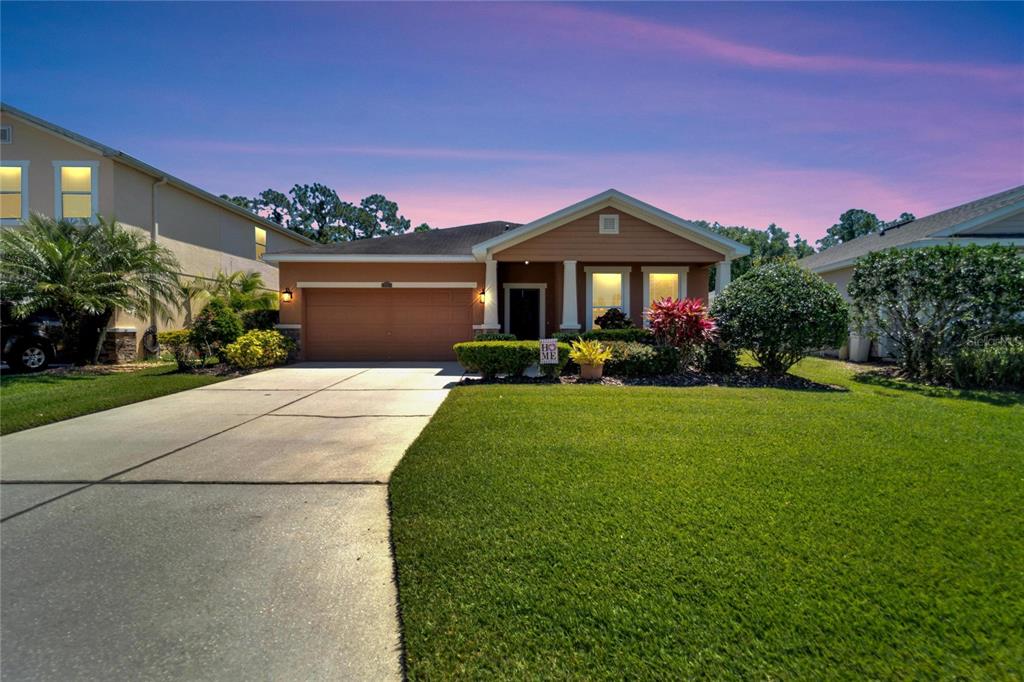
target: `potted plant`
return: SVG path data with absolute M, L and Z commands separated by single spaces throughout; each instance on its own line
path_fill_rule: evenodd
M 598 380 L 602 378 L 604 364 L 612 355 L 611 351 L 603 346 L 599 341 L 579 339 L 571 343 L 570 358 L 581 367 L 581 378 L 587 380 Z

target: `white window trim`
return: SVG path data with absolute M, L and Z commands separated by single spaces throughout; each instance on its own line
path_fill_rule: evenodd
M 510 333 L 510 289 L 536 289 L 540 292 L 538 300 L 539 312 L 539 334 L 538 338 L 545 338 L 546 322 L 545 316 L 546 310 L 546 283 L 504 283 L 504 329 L 505 333 Z
M 650 274 L 676 274 L 678 277 L 678 284 L 677 299 L 687 298 L 687 278 L 689 267 L 676 267 L 642 266 L 643 279 L 643 305 L 645 310 L 650 304 Z M 644 315 L 643 324 L 644 328 L 649 327 L 649 321 Z
M 99 212 L 99 161 L 65 160 L 52 161 L 54 169 L 54 188 L 55 192 L 54 207 L 54 217 L 59 220 L 63 218 L 62 203 L 61 168 L 65 166 L 86 166 L 91 167 L 91 215 L 89 221 L 91 222 Z
M 0 164 L 0 166 L 7 167 L 21 167 L 21 217 L 16 219 L 14 218 L 7 218 L 0 220 L 0 224 L 5 225 L 17 225 L 28 219 L 29 211 L 29 182 L 28 180 L 30 161 L 26 160 L 8 160 L 4 159 Z
M 625 316 L 630 316 L 630 280 L 631 266 L 584 266 L 586 288 L 585 329 L 589 330 L 593 329 L 593 287 L 592 274 L 622 274 L 621 283 L 622 311 Z
M 598 230 L 598 234 L 603 235 L 618 235 L 620 232 L 619 226 L 620 220 L 619 214 L 599 214 Z M 614 230 L 606 233 L 603 228 L 605 218 L 614 218 Z

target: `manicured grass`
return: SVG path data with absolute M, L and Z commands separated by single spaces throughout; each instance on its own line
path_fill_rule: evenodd
M 175 365 L 162 364 L 136 371 L 105 374 L 89 372 L 72 372 L 65 374 L 37 374 L 7 375 L 0 377 L 0 434 L 5 434 L 197 387 L 221 381 L 220 377 L 177 373 Z
M 793 371 L 814 380 L 846 386 L 848 393 L 771 389 L 492 385 L 456 388 L 404 458 L 390 483 L 408 670 L 412 679 L 488 678 L 753 679 L 1020 679 L 1024 657 L 1024 395 L 928 389 L 854 378 L 850 365 L 809 358 Z

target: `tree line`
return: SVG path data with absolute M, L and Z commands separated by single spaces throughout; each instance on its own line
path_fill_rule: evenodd
M 319 183 L 294 185 L 287 193 L 272 189 L 264 190 L 254 197 L 220 195 L 220 197 L 322 244 L 402 234 L 411 230 L 419 232 L 433 229 L 426 223 L 421 223 L 413 229 L 411 221 L 399 213 L 399 205 L 382 194 L 372 194 L 355 203 L 341 199 L 334 189 Z

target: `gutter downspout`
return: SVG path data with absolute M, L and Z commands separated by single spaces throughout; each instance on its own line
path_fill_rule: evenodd
M 151 234 L 151 241 L 154 245 L 158 242 L 159 230 L 158 188 L 168 183 L 167 177 L 165 175 L 152 184 L 151 209 L 151 221 L 152 225 Z M 157 328 L 157 317 L 155 296 L 151 294 L 150 323 L 149 332 L 151 329 L 155 338 Z M 146 348 L 146 341 L 144 337 L 142 340 L 142 349 L 145 354 Z

